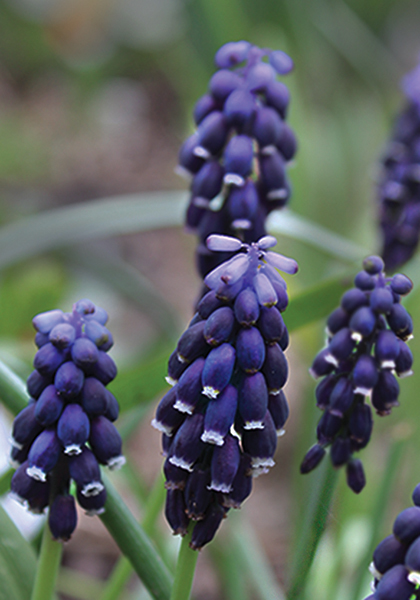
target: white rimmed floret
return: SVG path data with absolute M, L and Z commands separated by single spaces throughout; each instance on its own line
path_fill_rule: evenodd
M 264 429 L 264 423 L 260 420 L 256 421 L 249 421 L 245 422 L 244 429 L 247 430 L 253 430 L 260 429 L 260 430 Z
M 104 507 L 100 507 L 102 508 L 85 510 L 85 514 L 88 516 L 94 516 L 102 514 L 105 512 L 105 508 Z
M 259 469 L 261 468 L 268 469 L 274 466 L 275 465 L 275 461 L 271 458 L 267 458 L 253 457 L 251 461 L 251 465 L 253 469 Z
M 217 432 L 212 430 L 207 430 L 209 431 L 204 431 L 202 435 L 201 434 L 201 439 L 204 443 L 208 443 L 213 444 L 218 446 L 222 446 L 224 443 L 224 438 L 221 434 Z
M 223 483 L 217 483 L 212 481 L 210 485 L 206 487 L 208 490 L 213 491 L 220 492 L 226 494 L 230 493 L 231 489 L 232 491 L 232 487 L 231 485 L 227 485 Z
M 182 458 L 175 455 L 169 458 L 169 462 L 175 466 L 181 468 L 190 472 L 192 472 L 194 463 L 189 463 Z
M 82 452 L 81 446 L 78 444 L 70 444 L 64 448 L 64 453 L 70 456 L 77 455 L 81 454 Z
M 206 160 L 210 158 L 211 157 L 211 153 L 206 149 L 202 146 L 199 146 L 199 145 L 194 148 L 193 153 L 194 155 L 204 159 Z
M 245 179 L 241 176 L 235 173 L 227 173 L 226 175 L 225 173 L 223 180 L 226 185 L 233 185 L 237 187 L 243 187 L 245 184 Z
M 396 364 L 394 360 L 390 359 L 386 360 L 382 360 L 380 364 L 381 368 L 384 369 L 395 369 Z
M 164 433 L 169 436 L 172 436 L 173 430 L 173 428 L 166 425 L 154 418 L 151 422 L 151 424 L 154 428 L 163 433 Z
M 189 404 L 188 403 L 178 399 L 175 403 L 174 406 L 175 409 L 182 413 L 193 414 L 194 407 Z
M 413 370 L 409 369 L 409 370 L 399 373 L 398 372 L 398 377 L 400 378 L 404 378 L 413 375 Z
M 17 448 L 15 449 L 22 450 L 23 448 L 23 444 L 20 443 L 15 440 L 13 436 L 9 437 L 9 440 L 8 440 L 12 447 Z
M 362 341 L 363 337 L 359 332 L 354 331 L 354 332 L 351 333 L 351 339 L 358 343 Z
M 214 387 L 210 386 L 204 386 L 202 392 L 202 394 L 206 396 L 211 399 L 216 399 L 220 392 L 220 390 L 216 390 Z
M 287 431 L 283 428 L 280 428 L 276 430 L 277 436 L 280 437 L 284 436 L 286 432 Z
M 372 393 L 373 388 L 369 388 L 360 386 L 355 388 L 354 388 L 353 392 L 355 393 L 353 394 L 359 394 L 370 397 Z
M 110 470 L 117 470 L 121 468 L 126 462 L 126 458 L 122 455 L 118 455 L 120 456 L 113 457 L 107 461 L 107 465 Z
M 104 485 L 99 481 L 93 481 L 84 485 L 80 493 L 86 497 L 90 497 L 95 496 L 102 492 L 104 488 Z
M 31 466 L 26 469 L 26 474 L 30 477 L 38 481 L 42 482 L 46 482 L 46 478 L 47 474 L 40 468 L 36 466 Z
M 339 363 L 339 362 L 336 357 L 331 354 L 332 353 L 327 353 L 324 358 L 326 362 L 331 364 L 335 367 L 338 367 Z
M 165 380 L 171 387 L 173 387 L 177 384 L 177 380 L 169 376 L 167 376 L 166 375 Z

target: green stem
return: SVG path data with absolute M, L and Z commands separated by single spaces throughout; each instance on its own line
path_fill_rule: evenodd
M 143 529 L 147 535 L 151 536 L 154 532 L 154 527 L 164 501 L 165 495 L 165 491 L 162 474 L 159 474 L 151 491 L 148 498 L 145 509 L 144 516 L 142 521 Z M 100 600 L 117 600 L 132 574 L 133 568 L 129 560 L 123 556 L 119 560 L 116 565 L 103 593 L 100 597 Z
M 308 493 L 309 500 L 292 565 L 289 589 L 287 596 L 288 600 L 297 600 L 300 596 L 305 584 L 320 540 L 324 531 L 331 503 L 337 480 L 337 472 L 333 469 L 329 460 L 325 460 L 319 469 L 312 474 L 312 486 Z
M 27 393 L 25 384 L 22 379 L 9 368 L 4 362 L 0 360 L 0 397 L 5 406 L 15 415 L 27 406 L 29 398 Z
M 175 574 L 175 577 L 170 600 L 189 600 L 198 556 L 198 552 L 190 548 L 189 544 L 191 540 L 191 531 L 192 527 L 190 523 L 189 532 L 183 537 L 179 551 Z
M 50 600 L 53 598 L 57 576 L 61 561 L 62 549 L 62 543 L 52 539 L 52 535 L 48 523 L 46 523 L 44 530 L 34 586 L 32 591 L 31 600 Z
M 107 476 L 103 472 L 103 479 L 108 493 L 105 512 L 100 516 L 102 521 L 120 548 L 122 552 L 128 559 L 147 589 L 155 600 L 168 600 L 170 596 L 171 582 L 171 575 L 149 538 L 131 513 Z

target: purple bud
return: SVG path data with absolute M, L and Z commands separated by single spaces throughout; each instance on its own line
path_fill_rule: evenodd
M 280 153 L 276 149 L 268 154 L 262 152 L 259 156 L 259 163 L 261 171 L 261 180 L 263 184 L 268 191 L 268 199 L 274 199 L 281 198 L 281 195 L 285 193 L 286 178 L 285 171 L 284 160 Z
M 90 430 L 89 442 L 95 456 L 100 464 L 105 464 L 111 469 L 117 469 L 124 465 L 125 459 L 122 455 L 122 442 L 120 434 L 112 423 L 103 416 L 99 416 L 92 419 Z
M 44 427 L 54 424 L 59 419 L 64 407 L 64 401 L 62 397 L 58 395 L 57 391 L 54 385 L 50 385 L 44 389 L 35 405 L 35 416 L 39 423 Z
M 209 114 L 219 108 L 219 103 L 209 94 L 205 94 L 197 101 L 194 108 L 193 115 L 194 121 L 196 125 L 199 125 L 204 118 Z
M 70 400 L 76 397 L 82 389 L 84 382 L 84 374 L 82 370 L 75 365 L 71 360 L 61 365 L 56 372 L 54 380 L 54 385 L 59 395 L 66 400 Z
M 112 358 L 104 351 L 99 350 L 98 355 L 98 359 L 88 371 L 89 374 L 98 379 L 105 385 L 109 383 L 116 377 L 117 373 L 117 368 Z
M 186 512 L 188 517 L 194 520 L 201 520 L 204 516 L 213 498 L 213 494 L 209 489 L 211 477 L 209 468 L 205 470 L 197 468 L 189 475 L 184 495 L 186 506 Z
M 290 72 L 293 68 L 293 62 L 291 58 L 284 52 L 280 50 L 276 50 L 269 53 L 269 61 L 271 65 L 272 65 L 279 75 L 284 75 Z
M 285 118 L 287 110 L 288 105 L 290 100 L 290 95 L 289 91 L 287 87 L 284 83 L 277 81 L 273 81 L 267 86 L 266 91 L 266 98 L 267 104 L 277 110 L 277 111 L 282 118 Z
M 365 446 L 369 441 L 373 426 L 372 412 L 370 406 L 360 401 L 353 409 L 349 419 L 349 423 L 348 425 L 351 438 L 357 442 L 359 448 Z
M 211 464 L 211 483 L 209 489 L 227 494 L 231 491 L 233 481 L 239 468 L 240 458 L 240 451 L 238 439 L 228 433 L 222 446 L 216 446 L 214 449 Z
M 68 541 L 75 529 L 77 524 L 77 515 L 74 497 L 69 494 L 58 494 L 50 507 L 48 518 L 49 525 L 53 538 L 60 541 Z
M 285 432 L 283 428 L 288 418 L 289 414 L 289 408 L 287 400 L 283 391 L 278 394 L 270 394 L 268 402 L 268 409 L 271 415 L 276 428 L 277 435 L 280 436 L 284 434 Z
M 180 535 L 184 536 L 187 532 L 189 520 L 186 514 L 186 507 L 184 499 L 184 495 L 182 491 L 178 489 L 169 489 L 167 492 L 165 508 L 165 515 L 168 522 L 173 531 L 174 535 Z
M 87 415 L 79 404 L 72 403 L 67 405 L 61 415 L 57 425 L 57 435 L 64 447 L 64 452 L 69 455 L 82 453 L 81 447 L 85 444 L 89 437 L 90 427 L 89 419 Z
M 230 344 L 225 343 L 220 346 L 211 350 L 206 359 L 202 375 L 203 394 L 211 398 L 216 398 L 219 393 L 227 386 L 230 381 L 232 375 L 235 362 L 235 350 Z
M 108 313 L 102 308 L 98 306 L 94 305 L 94 309 L 93 313 L 90 313 L 84 314 L 84 320 L 87 321 L 94 320 L 101 324 L 101 325 L 105 325 L 107 323 L 109 316 L 108 318 Z
M 264 340 L 259 331 L 256 327 L 251 327 L 249 328 L 241 328 L 238 334 L 236 342 L 236 349 L 237 363 L 240 368 L 247 373 L 255 373 L 262 368 L 265 358 L 266 353 Z
M 405 544 L 411 544 L 416 538 L 420 536 L 420 508 L 416 506 L 405 509 L 400 513 L 394 521 L 393 532 L 396 538 L 401 542 Z
M 411 335 L 413 330 L 413 326 L 412 321 L 410 316 L 404 307 L 400 304 L 394 304 L 390 312 L 387 316 L 387 320 L 391 328 L 397 336 L 403 340 L 408 339 Z
M 108 390 L 106 390 L 106 408 L 104 416 L 112 422 L 116 421 L 119 415 L 119 405 L 117 400 L 113 394 Z
M 301 474 L 305 474 L 310 472 L 317 467 L 325 455 L 325 450 L 320 444 L 316 444 L 311 447 L 305 456 L 301 464 L 300 469 Z
M 293 259 L 284 256 L 275 252 L 269 251 L 265 253 L 264 259 L 270 266 L 274 268 L 282 271 L 289 274 L 295 274 L 298 270 L 298 266 L 297 262 Z M 267 276 L 268 274 L 271 280 L 271 275 L 279 278 L 278 274 L 267 268 L 265 269 Z M 278 280 L 282 283 L 284 283 L 282 277 Z
M 53 327 L 49 334 L 49 341 L 55 346 L 60 349 L 68 348 L 75 340 L 76 336 L 76 332 L 73 326 L 67 323 L 61 323 Z
M 12 477 L 10 487 L 12 497 L 23 505 L 27 505 L 31 512 L 38 513 L 42 513 L 48 504 L 49 499 L 50 487 L 49 483 L 47 482 L 37 480 L 27 474 L 27 470 L 29 466 L 29 462 L 25 460 L 15 472 Z
M 177 350 L 174 350 L 170 356 L 168 362 L 168 376 L 165 378 L 169 385 L 175 385 L 179 379 L 179 378 L 188 366 L 188 363 L 183 361 L 179 358 Z
M 247 88 L 252 92 L 264 92 L 271 83 L 275 80 L 276 74 L 273 68 L 267 63 L 260 62 L 255 65 L 249 69 L 246 79 L 246 84 Z
M 276 146 L 285 160 L 290 161 L 295 155 L 297 151 L 297 140 L 295 135 L 292 129 L 287 123 L 282 123 L 282 130 L 278 140 L 277 141 Z
M 224 235 L 215 234 L 209 236 L 206 241 L 206 244 L 209 250 L 213 251 L 230 252 L 235 252 L 241 249 L 243 244 L 238 238 L 233 237 Z
M 375 549 L 373 555 L 373 564 L 377 572 L 382 575 L 391 568 L 397 564 L 403 564 L 407 550 L 407 546 L 403 544 L 392 535 L 390 535 L 382 540 Z
M 66 353 L 58 349 L 51 343 L 47 343 L 38 350 L 34 358 L 34 368 L 38 370 L 41 375 L 46 376 L 50 376 L 54 374 L 57 369 L 66 359 Z
M 204 118 L 200 124 L 197 131 L 198 137 L 198 144 L 194 151 L 196 155 L 207 159 L 212 155 L 217 155 L 225 145 L 228 133 L 228 127 L 225 116 L 220 111 L 214 111 Z
M 205 362 L 205 358 L 197 358 L 182 374 L 176 387 L 176 401 L 174 405 L 174 408 L 183 413 L 192 414 L 202 398 L 202 374 Z
M 382 259 L 378 256 L 373 255 L 366 258 L 363 262 L 363 267 L 366 272 L 371 275 L 377 274 L 383 271 L 384 267 L 384 263 Z
M 409 581 L 414 584 L 420 584 L 420 538 L 417 538 L 410 546 L 405 557 L 405 566 L 411 574 L 408 577 Z
M 95 456 L 91 450 L 84 445 L 80 454 L 70 456 L 68 461 L 70 477 L 74 480 L 80 490 L 81 494 L 86 497 L 98 495 L 104 488 L 101 479 L 99 464 Z
M 244 430 L 242 436 L 242 443 L 244 451 L 251 456 L 252 468 L 258 470 L 265 472 L 267 468 L 271 467 L 275 464 L 273 458 L 277 444 L 277 434 L 273 420 L 268 410 L 263 421 L 264 429 L 258 429 Z
M 206 324 L 205 320 L 188 328 L 182 335 L 178 343 L 177 348 L 178 357 L 181 362 L 191 362 L 204 354 L 208 351 L 208 346 L 204 337 L 204 331 Z
M 361 461 L 358 459 L 353 459 L 348 463 L 346 468 L 347 484 L 353 492 L 357 494 L 361 492 L 364 487 L 366 482 L 363 467 Z
M 260 270 L 255 276 L 253 280 L 254 289 L 257 296 L 258 301 L 261 306 L 270 307 L 276 305 L 278 300 L 278 297 L 274 288 L 269 278 L 263 273 Z
M 248 430 L 253 429 L 262 429 L 264 425 L 264 420 L 268 406 L 268 392 L 265 378 L 261 372 L 243 377 L 239 388 L 238 401 L 238 406 L 239 412 L 244 422 L 244 429 Z
M 370 298 L 370 305 L 373 310 L 378 313 L 388 314 L 392 307 L 394 302 L 394 298 L 392 292 L 389 288 L 385 287 L 378 287 L 371 291 Z
M 244 186 L 246 177 L 251 173 L 252 169 L 254 155 L 253 148 L 253 144 L 251 138 L 245 135 L 236 135 L 229 140 L 224 152 L 224 165 L 225 171 L 224 182 L 227 184 L 232 184 L 236 186 Z
M 232 187 L 227 200 L 227 206 L 232 222 L 232 228 L 245 229 L 249 228 L 253 223 L 258 209 L 259 201 L 259 196 L 254 182 L 249 178 L 242 187 Z M 247 226 L 244 225 L 248 222 Z
M 87 299 L 82 299 L 78 301 L 73 305 L 73 311 L 79 314 L 84 316 L 89 315 L 93 315 L 95 312 L 96 307 L 95 305 L 91 300 Z
M 399 340 L 391 330 L 383 330 L 378 333 L 375 344 L 375 356 L 382 369 L 391 369 L 395 368 L 397 359 L 400 349 Z
M 285 384 L 288 376 L 288 366 L 287 361 L 283 352 L 278 344 L 273 344 L 266 347 L 266 356 L 262 371 L 265 377 L 268 389 L 270 393 L 278 393 Z
M 392 291 L 400 295 L 406 295 L 412 290 L 413 286 L 413 282 L 406 276 L 402 274 L 397 274 L 393 276 L 393 277 L 390 283 L 390 288 L 391 286 Z
M 183 170 L 190 174 L 195 174 L 200 170 L 204 163 L 204 159 L 201 157 L 196 155 L 194 151 L 198 144 L 198 137 L 197 133 L 193 133 L 183 144 L 179 152 L 178 158 L 181 174 Z
M 170 463 L 191 472 L 194 464 L 197 460 L 205 447 L 201 440 L 201 436 L 203 432 L 203 426 L 204 418 L 202 414 L 198 413 L 188 416 L 178 430 L 170 449 L 169 458 Z
M 358 359 L 354 368 L 352 375 L 355 394 L 361 394 L 365 395 L 369 394 L 378 381 L 378 372 L 376 364 L 374 360 L 370 355 L 362 354 Z
M 315 358 L 309 371 L 312 376 L 316 379 L 322 376 L 330 374 L 333 370 L 335 365 L 331 362 L 331 355 L 328 348 L 325 348 L 317 354 Z
M 197 307 L 198 312 L 202 319 L 206 319 L 210 316 L 212 312 L 224 305 L 222 301 L 217 297 L 215 291 L 211 290 L 201 299 Z
M 259 318 L 260 310 L 259 302 L 255 293 L 251 288 L 247 287 L 239 293 L 235 301 L 234 309 L 236 320 L 243 326 L 249 326 L 254 324 L 257 320 Z
M 223 500 L 223 505 L 227 508 L 239 508 L 244 500 L 250 495 L 252 488 L 252 477 L 251 458 L 246 454 L 241 454 L 239 466 L 235 477 L 232 483 L 232 488 L 228 495 L 224 495 Z
M 332 441 L 339 432 L 341 428 L 343 423 L 343 419 L 338 414 L 334 414 L 327 410 L 322 415 L 317 427 L 317 437 L 320 442 L 324 444 Z
M 192 533 L 190 547 L 194 550 L 198 550 L 211 541 L 220 525 L 221 522 L 225 516 L 227 511 L 226 509 L 216 502 L 212 502 L 206 512 L 205 517 L 197 522 Z
M 339 417 L 343 417 L 346 412 L 352 407 L 354 396 L 353 386 L 351 380 L 344 376 L 339 378 L 330 396 L 330 404 L 329 409 L 330 413 Z
M 113 339 L 111 334 L 108 329 L 96 321 L 92 319 L 85 323 L 84 331 L 87 338 L 91 340 L 97 347 L 106 352 L 112 347 L 113 343 Z
M 368 301 L 367 295 L 359 289 L 355 288 L 346 291 L 343 295 L 341 301 L 341 306 L 347 313 L 352 313 L 359 308 L 363 306 L 367 305 Z
M 247 58 L 251 45 L 248 41 L 238 41 L 236 42 L 229 42 L 223 45 L 217 52 L 215 56 L 215 64 L 220 68 L 229 68 L 234 66 L 243 61 Z
M 379 582 L 375 591 L 375 597 L 378 600 L 410 600 L 410 599 L 415 591 L 415 585 L 408 581 L 408 570 L 402 565 L 396 565 L 386 572 Z
M 236 72 L 226 69 L 222 69 L 218 71 L 211 77 L 209 85 L 209 91 L 218 103 L 223 103 L 232 92 L 241 85 L 241 78 Z
M 349 438 L 338 437 L 333 443 L 331 447 L 331 461 L 334 467 L 337 468 L 341 467 L 349 461 L 351 457 L 351 443 Z
M 407 344 L 403 340 L 398 340 L 400 349 L 397 357 L 396 362 L 395 369 L 398 376 L 401 377 L 407 376 L 412 374 L 411 368 L 413 363 L 413 356 L 411 351 Z
M 215 400 L 209 400 L 204 419 L 204 431 L 201 437 L 203 442 L 219 445 L 223 445 L 225 438 L 234 422 L 236 412 L 238 403 L 238 392 L 234 386 L 228 385 L 219 395 Z
M 28 455 L 28 467 L 26 471 L 29 476 L 37 480 L 44 482 L 46 481 L 46 476 L 56 465 L 61 453 L 61 446 L 58 438 L 55 429 L 44 429 L 38 436 L 33 443 Z
M 260 107 L 256 112 L 256 113 L 253 125 L 253 135 L 261 148 L 268 146 L 275 145 L 280 136 L 282 129 L 282 121 L 278 114 L 273 108 L 267 107 Z
M 32 398 L 37 399 L 41 393 L 46 387 L 52 383 L 51 377 L 45 377 L 40 374 L 37 370 L 33 370 L 27 379 L 27 389 L 29 394 Z
M 41 431 L 41 426 L 35 415 L 37 403 L 32 403 L 27 406 L 19 412 L 19 413 L 15 418 L 13 423 L 11 444 L 21 450 L 23 446 L 31 443 L 38 436 Z
M 176 429 L 182 424 L 185 418 L 185 414 L 182 413 L 174 408 L 177 392 L 176 387 L 171 389 L 164 395 L 159 404 L 156 411 L 156 415 L 152 422 L 153 427 L 171 436 Z
M 350 329 L 346 327 L 344 327 L 337 332 L 332 338 L 328 345 L 328 349 L 332 356 L 338 361 L 344 360 L 348 358 L 351 354 L 355 346 L 356 342 L 352 337 L 352 333 Z
M 354 282 L 355 284 L 360 290 L 365 291 L 373 290 L 375 288 L 376 282 L 375 278 L 370 275 L 365 271 L 360 271 L 356 276 Z
M 189 472 L 186 470 L 171 463 L 168 458 L 166 458 L 163 469 L 165 477 L 165 489 L 177 489 L 184 490 L 186 483 L 189 478 Z
M 72 359 L 76 365 L 82 369 L 89 369 L 98 359 L 98 349 L 96 345 L 88 338 L 83 337 L 75 340 L 75 341 L 71 349 L 71 355 Z
M 399 386 L 398 382 L 394 375 L 389 371 L 386 370 L 379 373 L 378 381 L 373 390 L 371 400 L 373 405 L 378 413 L 379 414 L 385 415 L 390 413 L 393 406 L 398 406 Z
M 83 409 L 87 415 L 102 415 L 107 411 L 108 401 L 107 391 L 103 384 L 97 379 L 93 377 L 89 377 L 85 380 L 81 394 L 80 402 Z
M 376 326 L 376 315 L 370 308 L 366 307 L 361 307 L 356 310 L 353 314 L 348 325 L 353 332 L 353 337 L 356 341 L 360 341 L 362 338 L 366 338 L 370 336 L 374 330 Z
M 348 312 L 341 307 L 336 308 L 330 315 L 327 320 L 327 324 L 328 332 L 332 335 L 336 334 L 340 329 L 347 327 L 349 320 L 349 316 Z
M 196 206 L 201 206 L 200 201 L 204 199 L 204 205 L 207 205 L 207 201 L 212 199 L 220 193 L 223 183 L 224 169 L 217 160 L 208 160 L 194 177 L 192 184 L 192 192 Z
M 237 89 L 230 94 L 225 103 L 223 111 L 229 124 L 239 129 L 244 128 L 247 124 L 251 122 L 254 113 L 257 107 L 255 96 L 247 90 Z
M 234 313 L 230 307 L 225 306 L 215 310 L 209 317 L 206 322 L 206 325 L 204 331 L 204 336 L 208 344 L 212 346 L 217 346 L 224 342 L 228 341 L 233 331 L 235 320 Z
M 285 330 L 285 325 L 282 317 L 278 309 L 275 307 L 268 308 L 262 307 L 258 323 L 258 327 L 264 339 L 270 344 L 281 340 Z
M 62 311 L 57 309 L 38 314 L 33 318 L 32 323 L 34 328 L 39 332 L 45 334 L 49 334 L 53 327 L 58 324 L 63 322 L 64 318 L 64 315 Z
M 105 510 L 105 504 L 107 496 L 107 493 L 105 488 L 98 494 L 94 496 L 86 496 L 82 494 L 81 490 L 77 487 L 77 499 L 79 504 L 85 511 L 88 516 L 92 516 L 102 514 Z

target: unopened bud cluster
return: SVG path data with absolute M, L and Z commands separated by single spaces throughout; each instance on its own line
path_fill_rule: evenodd
M 403 510 L 394 521 L 393 533 L 380 542 L 373 553 L 373 561 L 369 569 L 374 577 L 372 585 L 373 594 L 364 600 L 408 600 L 419 597 L 420 573 L 420 483 L 414 490 L 412 497 L 414 506 Z
M 396 376 L 401 377 L 411 374 L 412 354 L 406 342 L 412 335 L 412 319 L 401 303 L 401 297 L 412 290 L 412 282 L 405 275 L 397 274 L 390 278 L 386 277 L 383 270 L 384 265 L 381 257 L 371 256 L 363 262 L 364 269 L 355 276 L 355 287 L 345 292 L 342 297 L 340 307 L 333 311 L 327 321 L 327 346 L 315 357 L 310 373 L 316 378 L 323 377 L 316 389 L 317 406 L 324 411 L 317 428 L 318 443 L 309 450 L 301 464 L 301 472 L 306 473 L 315 468 L 326 454 L 325 448 L 331 446 L 330 457 L 334 467 L 346 466 L 348 486 L 358 494 L 366 484 L 361 460 L 353 458 L 353 453 L 365 447 L 370 439 L 373 424 L 371 405 L 379 415 L 388 415 L 393 407 L 398 405 L 399 385 Z
M 386 149 L 382 162 L 382 172 L 379 188 L 380 210 L 380 221 L 383 238 L 383 246 L 382 253 L 387 269 L 396 269 L 408 261 L 413 255 L 418 245 L 420 233 L 420 66 L 403 79 L 403 89 L 407 99 L 407 105 L 396 121 L 391 140 Z
M 188 227 L 197 231 L 200 241 L 198 252 L 199 269 L 203 277 L 229 255 L 222 257 L 211 254 L 204 243 L 209 234 L 240 234 L 245 241 L 250 243 L 265 235 L 265 218 L 271 210 L 284 206 L 290 196 L 290 189 L 285 170 L 286 163 L 292 159 L 296 150 L 295 136 L 285 120 L 289 101 L 289 92 L 285 84 L 277 80 L 277 76 L 287 74 L 293 67 L 292 60 L 284 52 L 258 48 L 245 41 L 227 43 L 216 53 L 215 62 L 219 70 L 211 77 L 208 92 L 195 103 L 194 115 L 197 131 L 184 142 L 179 155 L 180 170 L 192 176 L 191 197 L 186 219 Z
M 288 376 L 288 367 L 284 352 L 288 344 L 288 333 L 281 314 L 288 302 L 285 282 L 276 269 L 293 274 L 298 269 L 295 261 L 268 250 L 277 243 L 274 237 L 266 236 L 250 246 L 229 236 L 215 235 L 208 237 L 209 250 L 237 253 L 206 276 L 205 283 L 209 290 L 198 305 L 198 310 L 170 358 L 168 368 L 168 382 L 174 386 L 159 403 L 153 425 L 163 432 L 163 447 L 166 458 L 164 468 L 167 490 L 166 517 L 174 533 L 185 534 L 190 520 L 196 521 L 190 545 L 197 550 L 212 539 L 223 518 L 231 507 L 238 508 L 251 491 L 252 477 L 265 472 L 273 465 L 278 435 L 284 433 L 283 427 L 288 416 L 288 404 L 282 389 Z
M 11 483 L 12 494 L 34 512 L 42 512 L 50 504 L 49 525 L 55 539 L 68 540 L 76 527 L 77 519 L 74 497 L 69 493 L 72 479 L 76 486 L 78 503 L 91 515 L 103 512 L 107 493 L 102 482 L 99 463 L 115 469 L 125 463 L 121 451 L 121 438 L 113 423 L 117 418 L 119 410 L 117 400 L 106 387 L 116 376 L 117 371 L 114 361 L 107 353 L 113 343 L 111 334 L 105 326 L 108 317 L 105 311 L 88 300 L 81 300 L 74 305 L 72 313 L 64 313 L 60 310 L 52 310 L 38 315 L 32 320 L 36 331 L 35 342 L 38 348 L 34 361 L 34 370 L 27 379 L 27 387 L 30 398 L 29 404 L 18 414 L 13 423 L 11 460 L 18 466 Z

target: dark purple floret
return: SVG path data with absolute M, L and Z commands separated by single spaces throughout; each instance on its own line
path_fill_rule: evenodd
M 195 104 L 194 115 L 197 131 L 185 141 L 179 154 L 180 173 L 189 173 L 192 177 L 190 205 L 187 210 L 187 225 L 199 235 L 198 266 L 203 277 L 230 255 L 214 255 L 212 249 L 205 251 L 205 239 L 211 234 L 239 235 L 244 241 L 251 243 L 265 235 L 265 217 L 273 210 L 285 205 L 290 195 L 290 188 L 285 169 L 286 163 L 292 159 L 296 151 L 296 140 L 292 131 L 285 121 L 290 95 L 286 86 L 276 78 L 289 73 L 293 65 L 291 59 L 284 52 L 261 49 L 246 42 L 232 42 L 224 45 L 217 53 L 215 61 L 218 69 L 211 78 L 208 90 Z
M 112 422 L 118 418 L 118 401 L 105 386 L 116 377 L 117 370 L 114 361 L 107 353 L 113 343 L 112 335 L 105 326 L 108 319 L 107 312 L 85 299 L 74 304 L 71 313 L 54 310 L 36 316 L 32 321 L 36 331 L 36 342 L 39 348 L 34 359 L 34 370 L 28 378 L 27 387 L 31 396 L 30 403 L 16 418 L 13 425 L 11 460 L 20 465 L 12 480 L 12 494 L 34 512 L 41 512 L 49 505 L 49 525 L 54 538 L 65 541 L 70 538 L 76 526 L 76 511 L 74 497 L 69 493 L 71 481 L 76 484 L 78 502 L 90 514 L 98 514 L 104 510 L 106 496 L 98 462 L 113 468 L 123 465 L 124 459 L 121 452 L 121 437 Z
M 379 256 L 370 256 L 362 262 L 364 269 L 355 276 L 355 287 L 343 293 L 339 308 L 333 311 L 327 321 L 327 344 L 315 357 L 310 372 L 316 379 L 321 378 L 316 389 L 317 407 L 324 411 L 317 428 L 318 445 L 314 446 L 307 454 L 302 465 L 303 472 L 308 472 L 316 467 L 327 447 L 331 445 L 331 459 L 334 467 L 347 466 L 347 483 L 358 494 L 366 483 L 361 462 L 353 457 L 354 453 L 365 447 L 369 441 L 373 424 L 371 404 L 380 416 L 388 415 L 394 406 L 398 406 L 399 388 L 397 377 L 411 374 L 412 354 L 406 343 L 412 334 L 412 319 L 401 302 L 401 294 L 410 292 L 412 286 L 411 281 L 403 275 L 398 274 L 389 279 L 383 271 L 384 263 Z
M 295 261 L 270 251 L 277 241 L 269 235 L 249 245 L 236 238 L 218 235 L 208 237 L 208 247 L 215 252 L 237 253 L 207 275 L 205 283 L 209 290 L 198 303 L 197 315 L 178 343 L 178 354 L 189 361 L 184 371 L 179 373 L 179 358 L 169 357 L 169 381 L 173 386 L 158 405 L 153 425 L 163 432 L 164 471 L 168 493 L 166 508 L 167 519 L 175 533 L 185 534 L 189 520 L 197 521 L 192 532 L 192 548 L 198 549 L 211 540 L 228 508 L 238 508 L 252 490 L 252 477 L 266 472 L 273 466 L 278 436 L 283 435 L 289 409 L 283 390 L 288 370 L 283 348 L 287 345 L 287 329 L 277 305 L 277 289 L 282 297 L 281 309 L 287 305 L 286 284 L 276 269 L 295 274 L 297 268 Z

